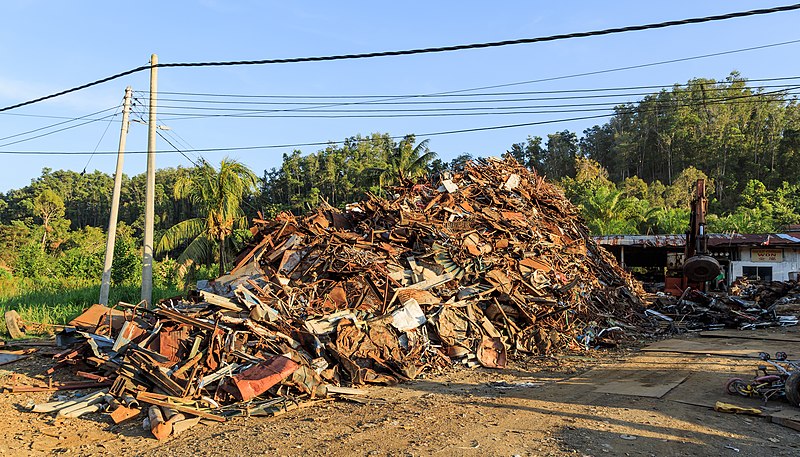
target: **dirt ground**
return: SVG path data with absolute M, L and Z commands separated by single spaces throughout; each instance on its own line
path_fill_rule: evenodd
M 745 406 L 762 406 L 766 413 L 781 409 L 800 414 L 800 410 L 779 402 L 761 402 L 723 393 L 724 381 L 736 374 L 751 378 L 759 360 L 718 355 L 645 352 L 636 348 L 516 362 L 505 370 L 456 368 L 392 387 L 370 387 L 360 403 L 344 401 L 329 402 L 270 418 L 237 418 L 223 424 L 203 424 L 161 443 L 142 430 L 140 419 L 116 426 L 102 413 L 66 420 L 27 411 L 31 404 L 52 400 L 56 394 L 4 394 L 0 395 L 0 455 L 120 455 L 171 456 L 268 454 L 278 456 L 332 455 L 401 456 L 595 456 L 610 455 L 641 456 L 800 456 L 800 432 L 769 422 L 768 418 L 719 413 L 708 407 L 718 400 Z M 598 386 L 610 378 L 627 379 L 644 376 L 653 379 L 676 377 L 684 380 L 660 398 L 598 392 Z M 46 358 L 32 358 L 1 367 L 0 385 L 29 382 L 31 377 L 50 365 Z M 800 343 L 783 343 L 791 356 L 800 349 Z M 704 340 L 693 334 L 679 338 Z M 759 331 L 777 334 L 785 330 Z

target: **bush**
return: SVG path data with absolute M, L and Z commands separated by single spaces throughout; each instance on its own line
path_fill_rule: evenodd
M 101 278 L 103 268 L 103 260 L 104 254 L 100 253 L 87 253 L 81 246 L 67 250 L 64 254 L 58 258 L 56 265 L 56 272 L 57 276 L 65 278 L 74 278 L 88 280 Z
M 44 252 L 38 243 L 31 242 L 22 246 L 19 251 L 14 267 L 14 275 L 18 277 L 29 278 L 34 279 L 46 277 L 52 277 L 54 272 L 52 267 L 53 259 Z
M 112 266 L 111 277 L 114 284 L 122 284 L 135 282 L 141 278 L 141 270 L 142 266 L 140 253 L 133 239 L 127 236 L 121 236 L 116 239 L 114 250 L 114 257 Z

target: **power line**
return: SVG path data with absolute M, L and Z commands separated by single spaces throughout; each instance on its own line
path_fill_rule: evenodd
M 428 94 L 391 95 L 391 97 L 416 97 L 422 98 L 445 97 L 466 97 L 519 95 L 585 93 L 646 89 L 664 89 L 676 87 L 686 87 L 690 84 L 665 84 L 661 85 L 646 85 L 619 87 L 570 89 L 539 91 L 497 92 L 493 93 L 465 94 L 446 94 L 442 95 Z M 74 121 L 85 119 L 91 116 L 120 108 L 117 106 L 78 117 L 2 112 L 0 115 L 58 119 L 65 119 L 65 122 L 56 123 L 35 129 L 0 138 L 0 141 L 62 125 Z M 390 97 L 389 95 L 343 95 L 321 96 L 279 95 L 246 95 L 172 92 L 172 94 L 195 95 L 214 97 L 260 97 L 269 98 L 359 98 Z M 625 94 L 606 94 L 594 96 L 554 97 L 531 98 L 524 101 L 533 101 L 555 99 L 603 98 L 613 96 L 625 96 L 652 95 L 648 93 L 627 93 Z M 765 78 L 746 79 L 744 83 L 795 80 L 800 79 L 800 75 L 789 77 Z M 757 89 L 783 87 L 794 87 L 786 83 L 785 85 L 774 85 L 748 86 L 749 89 Z M 711 87 L 704 90 L 709 91 L 725 91 L 732 89 L 729 87 Z M 193 100 L 172 99 L 160 98 L 161 101 L 175 101 L 198 102 Z M 402 104 L 401 103 L 380 103 L 366 102 L 363 104 L 386 105 Z M 433 104 L 437 102 L 412 102 L 403 104 Z M 208 103 L 221 103 L 234 104 L 238 102 L 231 101 L 219 102 L 213 100 Z M 108 116 L 100 118 L 92 118 L 93 122 L 106 120 Z M 133 92 L 147 95 L 148 91 L 133 91 Z M 136 96 L 135 99 L 141 105 L 145 105 Z M 457 103 L 466 103 L 469 101 L 462 101 Z M 160 92 L 165 95 L 170 92 Z M 726 81 L 718 81 L 722 84 Z M 497 101 L 509 101 L 506 99 Z M 135 106 L 131 108 L 135 111 Z
M 489 94 L 470 94 L 472 99 L 460 100 L 450 100 L 401 101 L 385 102 L 363 102 L 358 105 L 394 106 L 399 105 L 437 105 L 476 103 L 485 103 L 529 101 L 566 100 L 595 99 L 618 97 L 651 96 L 654 92 L 641 92 L 607 93 L 603 94 L 595 93 L 588 95 L 568 95 L 540 97 L 512 98 L 492 98 L 476 99 L 477 96 L 506 97 L 527 95 L 536 93 L 532 92 L 512 92 Z M 247 108 L 239 108 L 250 110 L 249 106 L 295 106 L 318 105 L 318 102 L 248 102 L 178 99 L 161 98 L 158 102 L 179 102 L 190 103 L 190 105 L 159 104 L 160 108 L 204 110 L 234 110 L 238 108 L 225 108 L 216 106 L 195 106 L 194 103 L 208 103 L 214 105 L 238 105 L 247 106 Z M 796 87 L 796 84 L 780 84 L 776 85 L 766 85 L 755 87 L 745 87 L 742 89 L 758 89 Z M 738 89 L 733 87 L 710 87 L 705 89 L 708 92 L 729 91 Z M 666 89 L 666 86 L 652 86 L 656 88 Z M 330 110 L 318 110 L 313 111 L 330 112 Z M 569 93 L 565 91 L 561 93 Z
M 650 100 L 649 103 L 655 105 L 654 109 L 659 110 L 663 104 L 671 108 L 688 107 L 702 105 L 717 105 L 747 103 L 741 99 L 762 98 L 774 95 L 783 97 L 787 95 L 791 89 L 800 89 L 800 86 L 792 86 L 791 88 L 765 92 L 757 92 L 707 100 L 697 101 L 686 103 L 674 99 L 662 100 Z M 643 102 L 639 101 L 637 107 L 622 108 L 625 105 L 618 105 L 612 109 L 606 108 L 582 109 L 575 109 L 552 111 L 489 113 L 476 113 L 467 115 L 510 114 L 549 114 L 594 111 L 608 111 L 608 113 L 594 116 L 587 116 L 580 118 L 572 118 L 567 120 L 578 120 L 591 119 L 599 117 L 606 117 L 612 114 L 622 114 L 626 112 L 644 112 L 640 109 Z M 81 155 L 86 154 L 79 152 L 69 152 L 6 151 L 0 151 L 0 154 L 39 155 Z M 188 152 L 201 152 L 224 150 L 259 149 L 267 149 L 273 146 L 259 147 L 202 149 L 189 149 Z M 182 154 L 191 162 L 196 165 L 194 161 L 185 155 L 184 151 L 178 148 L 159 132 L 162 137 L 178 152 Z M 516 126 L 545 124 L 559 121 L 542 121 L 525 124 L 513 124 Z M 553 105 L 557 107 L 573 106 L 582 107 L 607 104 L 596 104 Z M 346 117 L 350 118 L 371 116 L 306 116 L 301 117 Z M 143 112 L 139 112 L 134 109 L 134 113 L 145 123 L 143 116 Z M 239 117 L 288 117 L 286 116 L 258 116 L 251 115 Z M 410 114 L 405 116 L 425 117 L 425 114 Z M 310 143 L 301 145 L 312 146 L 328 143 Z M 384 115 L 383 117 L 405 117 L 401 115 Z M 232 116 L 230 115 L 204 115 L 204 117 L 223 116 Z M 783 100 L 761 100 L 766 102 L 773 101 L 785 101 Z M 488 127 L 481 129 L 490 130 L 495 128 Z M 102 154 L 113 154 L 113 150 Z M 136 106 L 143 109 L 141 102 Z M 446 114 L 451 117 L 458 114 Z M 439 135 L 435 133 L 426 136 L 432 136 Z M 500 129 L 509 127 L 496 127 Z M 479 130 L 466 130 L 470 132 Z M 445 114 L 438 114 L 443 117 Z M 17 143 L 13 142 L 6 145 Z M 626 103 L 630 105 L 631 101 Z M 201 156 L 202 160 L 206 159 Z M 19 141 L 27 141 L 27 139 Z M 282 145 L 274 146 L 281 147 Z
M 102 113 L 107 111 L 114 110 L 118 109 L 121 105 L 109 108 L 92 113 L 79 117 L 72 117 L 65 121 L 52 124 L 46 126 L 4 137 L 0 138 L 0 142 L 1 141 L 36 132 L 44 130 L 75 121 L 82 120 Z M 104 120 L 102 119 L 90 119 L 94 121 Z
M 325 56 L 254 60 L 177 63 L 159 63 L 154 66 L 163 68 L 174 67 L 202 67 L 279 64 L 361 59 L 446 52 L 507 46 L 512 45 L 546 42 L 568 39 L 607 35 L 627 32 L 657 29 L 690 24 L 695 24 L 790 11 L 800 9 L 800 4 L 792 4 L 778 7 L 766 8 L 701 17 L 630 26 L 611 28 L 592 31 L 553 35 L 549 36 L 447 46 L 353 54 L 345 54 Z M 107 82 L 151 68 L 151 65 L 141 66 L 65 90 L 24 102 L 0 108 L 0 112 L 6 111 L 50 99 Z
M 166 120 L 195 119 L 220 117 L 237 118 L 391 118 L 414 117 L 452 117 L 498 115 L 559 114 L 586 112 L 608 112 L 613 114 L 615 108 L 633 103 L 627 100 L 616 102 L 544 105 L 503 106 L 493 107 L 439 108 L 426 109 L 422 108 L 407 110 L 403 109 L 385 110 L 327 110 L 331 112 L 339 112 L 347 114 L 314 114 L 292 115 L 280 114 L 272 115 L 260 114 L 256 111 L 249 111 L 242 114 L 202 114 L 186 115 L 182 113 L 161 113 L 167 116 L 179 116 L 172 118 L 162 118 Z M 800 86 L 795 85 L 781 90 L 744 94 L 706 100 L 701 103 L 713 105 L 747 103 L 747 101 L 735 102 L 741 99 L 766 97 L 772 95 L 786 96 L 799 94 L 789 90 L 797 90 Z M 35 136 L 2 145 L 2 147 L 31 140 L 97 121 L 107 119 L 112 122 L 116 114 Z M 672 107 L 695 106 L 701 102 L 697 101 L 686 103 L 676 99 L 661 100 L 655 99 L 648 102 L 657 106 L 666 105 Z M 133 114 L 138 117 L 141 122 L 146 123 L 144 119 L 144 106 L 140 100 L 132 110 Z M 184 150 L 191 152 L 196 149 L 190 146 Z M 267 113 L 280 110 L 265 110 Z M 183 152 L 172 144 L 178 152 Z M 321 110 L 314 113 L 327 112 Z M 377 112 L 386 113 L 376 115 Z M 641 100 L 635 103 L 641 104 Z
M 520 95 L 582 93 L 621 91 L 647 89 L 656 89 L 680 87 L 687 87 L 694 83 L 670 83 L 672 84 L 630 86 L 598 88 L 564 89 L 556 90 L 524 91 L 479 93 L 466 93 L 458 94 L 450 92 L 444 93 L 418 94 L 383 94 L 361 95 L 275 95 L 237 94 L 170 92 L 160 91 L 159 94 L 193 96 L 241 98 L 307 99 L 351 99 L 396 97 L 401 98 L 429 98 L 452 97 L 470 97 Z M 183 98 L 175 99 L 159 97 L 159 101 L 178 101 L 235 104 L 267 104 L 265 102 L 197 100 Z M 745 83 L 795 80 L 800 79 L 800 76 L 791 76 L 789 77 L 763 78 L 736 80 Z M 786 87 L 791 85 L 759 85 L 758 88 L 777 87 Z M 725 88 L 709 88 L 705 90 L 729 90 L 730 86 Z M 717 84 L 726 84 L 726 80 L 717 80 Z M 133 91 L 145 95 L 150 91 Z M 800 43 L 799 39 L 792 43 Z M 523 84 L 523 82 L 507 84 Z M 476 89 L 462 89 L 471 91 Z
M 390 96 L 370 101 L 360 102 L 344 102 L 323 104 L 318 106 L 320 108 L 384 102 L 389 101 L 423 97 L 453 96 L 459 94 L 464 95 L 468 92 L 536 83 L 560 80 L 585 76 L 603 74 L 626 70 L 642 68 L 706 58 L 779 46 L 800 43 L 800 39 L 757 46 L 681 58 L 626 66 L 580 73 L 515 82 L 441 92 L 431 94 L 409 95 Z M 309 110 L 315 107 L 308 108 L 296 108 L 295 111 Z
M 281 113 L 289 110 L 245 110 L 238 114 L 233 113 L 217 114 L 197 114 L 177 112 L 163 112 L 163 116 L 177 116 L 163 118 L 171 121 L 178 120 L 216 118 L 222 117 L 229 118 L 381 118 L 404 117 L 431 117 L 520 114 L 547 114 L 592 111 L 603 111 L 616 107 L 636 103 L 640 104 L 644 101 L 622 100 L 618 101 L 599 103 L 586 103 L 543 105 L 483 106 L 477 107 L 443 108 L 387 109 L 359 110 L 317 110 L 300 114 L 287 114 Z M 703 103 L 722 104 L 728 103 L 736 104 L 735 100 L 746 98 L 758 98 L 773 95 L 779 95 L 783 97 L 800 95 L 800 93 L 790 91 L 800 89 L 800 86 L 795 85 L 779 91 L 761 92 L 712 99 Z M 676 99 L 661 100 L 657 99 L 651 99 L 646 102 L 658 105 L 681 106 L 693 106 L 700 102 L 694 102 L 686 103 Z M 508 111 L 521 109 L 536 109 L 545 111 Z M 316 114 L 318 113 L 347 113 L 345 114 Z
M 180 154 L 196 167 L 199 165 L 187 155 L 184 151 L 179 148 L 174 144 L 156 127 L 156 133 L 165 141 L 176 151 Z M 141 110 L 133 112 L 138 116 L 142 123 L 147 124 L 144 118 L 144 103 L 140 100 L 134 96 L 134 101 L 137 102 L 137 107 Z M 201 160 L 205 161 L 201 154 L 200 156 Z M 158 126 L 158 119 L 155 120 Z
M 357 109 L 318 109 L 306 111 L 312 113 L 348 113 L 371 112 L 411 112 L 464 110 L 510 108 L 518 108 L 514 106 L 508 107 L 499 107 L 487 106 L 483 104 L 492 104 L 514 102 L 526 102 L 556 100 L 575 100 L 620 97 L 633 97 L 639 96 L 650 97 L 659 93 L 627 93 L 623 94 L 609 94 L 601 96 L 552 97 L 536 98 L 515 98 L 471 100 L 453 100 L 422 102 L 407 102 L 380 104 L 374 106 L 422 105 L 445 106 L 472 104 L 479 104 L 477 107 L 414 108 L 379 108 Z M 185 110 L 189 112 L 203 111 L 220 112 L 237 112 L 270 113 L 291 112 L 293 109 L 257 109 L 246 107 L 230 108 L 198 106 L 172 105 L 160 105 L 159 108 Z M 629 98 L 623 98 L 615 101 L 569 104 L 544 105 L 532 106 L 548 108 L 557 107 L 613 105 L 629 102 Z M 798 88 L 797 84 L 789 85 L 771 86 L 775 87 L 783 87 L 786 91 Z M 708 88 L 705 92 L 717 92 Z M 760 94 L 755 91 L 754 96 Z M 724 90 L 736 90 L 730 88 Z
M 503 129 L 518 127 L 548 124 L 562 122 L 600 118 L 608 116 L 604 114 L 601 115 L 578 117 L 517 124 L 511 124 L 498 126 L 484 127 L 419 134 L 415 134 L 416 137 L 426 137 L 480 131 Z M 191 152 L 204 152 L 208 153 L 215 152 L 244 151 L 253 150 L 286 148 L 308 146 L 323 146 L 335 144 L 341 144 L 345 141 L 326 141 L 322 142 L 296 143 L 270 145 L 215 148 L 205 148 L 192 150 Z M 89 152 L 38 151 L 0 151 L 0 155 L 4 154 L 9 155 L 85 155 Z M 158 154 L 166 154 L 175 153 L 175 151 L 169 150 L 160 150 L 154 152 Z M 108 155 L 117 153 L 116 151 L 105 151 L 96 153 Z M 132 151 L 126 153 L 135 154 L 145 154 L 149 151 Z M 390 139 L 403 139 L 405 135 L 399 136 L 391 136 Z
M 86 169 L 91 161 L 105 136 L 109 129 L 115 116 L 119 114 L 118 112 L 114 112 L 114 117 L 109 118 L 109 120 L 104 130 L 93 151 L 83 169 L 82 174 L 86 172 Z
M 69 126 L 59 129 L 44 133 L 31 137 L 18 140 L 0 145 L 0 147 L 5 147 L 11 145 L 20 143 L 62 132 L 68 130 L 86 125 L 95 122 L 106 120 L 107 118 L 116 116 L 116 114 L 112 114 L 99 118 L 91 119 L 85 122 L 78 124 Z
M 422 138 L 465 133 L 506 129 L 575 121 L 605 118 L 612 114 L 639 113 L 658 111 L 659 107 L 642 111 L 635 108 L 624 110 L 614 110 L 615 112 L 602 114 L 540 121 L 492 126 L 459 129 L 427 133 L 415 134 L 416 138 Z M 332 141 L 301 143 L 297 143 L 235 147 L 191 149 L 184 152 L 206 153 L 259 150 L 302 147 L 307 146 L 325 146 L 345 143 L 345 141 Z M 88 154 L 83 152 L 41 151 L 0 151 L 0 155 L 83 155 Z M 175 153 L 170 150 L 158 150 L 156 154 L 164 154 Z M 403 138 L 407 135 L 389 136 L 389 138 L 394 140 Z M 116 151 L 105 151 L 96 154 L 116 154 Z M 146 154 L 148 151 L 132 151 L 131 154 Z M 706 102 L 705 105 L 713 105 L 713 102 Z M 723 102 L 715 104 L 736 103 L 734 102 Z M 699 101 L 694 105 L 702 105 L 703 103 Z M 362 140 L 368 141 L 369 137 Z
M 160 132 L 161 131 L 156 130 L 156 133 L 174 149 L 190 162 L 196 167 L 199 165 L 187 155 L 180 149 L 176 146 Z

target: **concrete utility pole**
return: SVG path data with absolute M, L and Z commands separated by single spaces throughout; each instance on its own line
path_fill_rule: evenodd
M 108 229 L 107 242 L 104 265 L 101 284 L 99 303 L 103 305 L 108 305 L 108 301 L 111 278 L 111 271 L 113 260 L 116 233 L 123 167 L 125 147 L 129 124 L 129 116 L 131 104 L 132 90 L 129 85 L 125 91 L 122 115 L 122 123 L 120 135 L 116 168 L 114 179 L 114 183 Z
M 155 159 L 157 127 L 156 115 L 157 99 L 157 67 L 158 59 L 156 54 L 151 54 L 151 60 L 150 89 L 148 131 L 148 144 L 146 182 L 145 213 L 145 224 L 144 231 L 142 277 L 141 298 L 148 305 L 152 305 L 153 244 L 154 232 L 154 203 L 155 181 Z

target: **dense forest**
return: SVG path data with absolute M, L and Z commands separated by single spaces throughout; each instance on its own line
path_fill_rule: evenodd
M 298 150 L 283 156 L 281 166 L 255 174 L 231 160 L 218 165 L 203 163 L 196 167 L 160 169 L 156 176 L 156 241 L 167 231 L 160 258 L 179 258 L 200 232 L 211 203 L 198 204 L 186 189 L 187 183 L 220 178 L 226 166 L 234 165 L 239 182 L 233 201 L 242 211 L 235 217 L 272 216 L 281 211 L 302 212 L 324 201 L 339 208 L 370 193 L 385 194 L 397 183 L 433 179 L 446 170 L 457 171 L 465 161 L 483 156 L 508 154 L 558 183 L 581 211 L 593 233 L 683 233 L 688 222 L 688 206 L 694 181 L 700 177 L 708 178 L 712 195 L 709 223 L 711 231 L 765 232 L 781 230 L 800 221 L 800 109 L 788 86 L 754 87 L 734 72 L 724 81 L 697 79 L 643 97 L 639 102 L 618 106 L 609 121 L 580 132 L 560 131 L 543 137 L 533 136 L 495 151 L 469 151 L 448 162 L 436 157 L 427 140 L 420 142 L 411 134 L 397 141 L 388 134 L 357 135 L 312 153 Z M 102 262 L 104 230 L 107 225 L 113 179 L 109 174 L 45 169 L 30 185 L 0 194 L 0 274 L 98 278 Z M 115 281 L 135 280 L 144 209 L 144 175 L 123 178 Z M 246 236 L 241 223 L 228 222 L 226 239 L 216 240 L 221 248 L 196 250 L 197 264 L 210 268 L 236 249 Z M 175 233 L 175 225 L 189 226 L 189 221 L 197 221 L 196 233 Z

